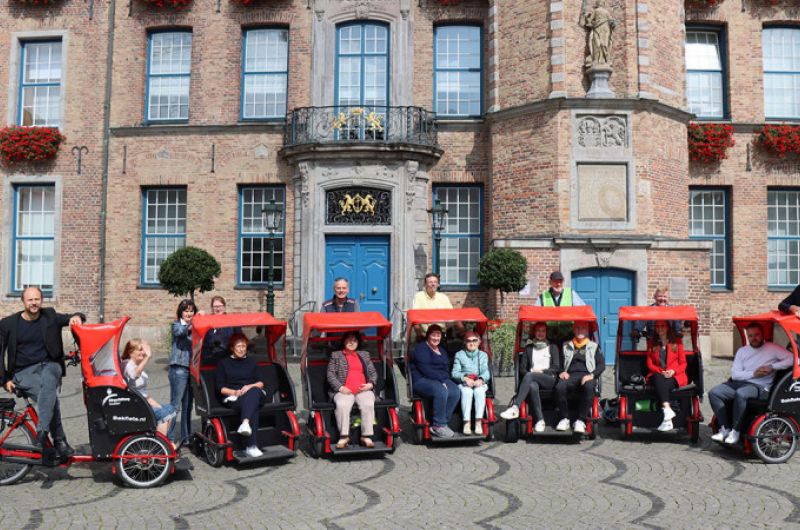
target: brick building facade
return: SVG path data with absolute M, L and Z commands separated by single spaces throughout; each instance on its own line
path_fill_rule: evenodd
M 477 305 L 508 318 L 546 286 L 548 273 L 558 268 L 610 323 L 617 303 L 648 304 L 657 285 L 671 285 L 673 302 L 697 306 L 707 352 L 723 353 L 731 347 L 730 315 L 772 308 L 800 279 L 800 229 L 800 166 L 792 158 L 778 159 L 753 144 L 763 123 L 800 120 L 800 9 L 785 1 L 727 0 L 709 9 L 678 0 L 613 0 L 606 3 L 614 21 L 610 96 L 588 99 L 586 16 L 596 1 L 494 0 L 253 0 L 194 0 L 184 9 L 156 8 L 144 2 L 58 0 L 48 7 L 7 0 L 1 7 L 0 52 L 10 59 L 0 72 L 8 124 L 21 124 L 21 93 L 57 85 L 61 96 L 41 96 L 39 106 L 56 101 L 57 121 L 47 114 L 40 124 L 58 124 L 69 139 L 52 163 L 3 166 L 2 310 L 17 309 L 19 282 L 51 273 L 53 303 L 107 320 L 129 313 L 134 333 L 163 333 L 178 301 L 157 287 L 156 266 L 175 248 L 190 244 L 210 251 L 223 265 L 214 293 L 225 296 L 232 311 L 263 309 L 269 236 L 261 221 L 261 209 L 275 199 L 286 219 L 276 234 L 276 316 L 285 318 L 328 297 L 334 276 L 349 275 L 363 307 L 383 311 L 398 323 L 436 254 L 427 211 L 438 198 L 450 211 L 440 253 L 444 287 L 456 304 Z M 528 258 L 528 288 L 504 300 L 476 285 L 476 260 L 491 247 L 517 248 Z M 53 209 L 37 215 L 53 222 L 53 253 L 32 264 L 14 220 L 30 206 L 23 196 L 41 184 L 52 187 Z M 691 121 L 733 124 L 735 145 L 719 164 L 689 161 L 686 125 Z M 59 43 L 61 74 L 54 78 L 51 58 L 47 78 L 24 80 L 25 49 L 56 53 L 53 43 Z M 210 293 L 197 300 L 207 307 Z

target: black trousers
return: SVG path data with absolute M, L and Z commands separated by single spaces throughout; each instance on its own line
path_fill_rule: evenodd
M 513 401 L 513 404 L 519 406 L 526 398 L 531 407 L 531 413 L 535 421 L 543 419 L 543 414 L 540 394 L 539 389 L 550 389 L 554 388 L 556 381 L 555 377 L 549 374 L 528 372 L 521 380 L 517 394 Z
M 654 388 L 659 405 L 670 401 L 669 399 L 670 391 L 678 387 L 677 381 L 674 377 L 668 378 L 661 374 L 657 373 L 651 376 L 650 381 Z
M 247 446 L 253 446 L 257 445 L 257 433 L 259 426 L 259 411 L 265 402 L 266 398 L 263 391 L 257 387 L 253 387 L 233 402 L 224 404 L 234 409 L 239 410 L 241 420 L 249 419 L 252 434 L 247 439 Z
M 565 380 L 559 379 L 556 384 L 555 389 L 557 404 L 562 419 L 569 417 L 568 410 L 568 393 L 576 391 L 580 391 L 580 400 L 578 412 L 578 419 L 584 419 L 589 418 L 595 390 L 596 380 L 592 379 L 581 385 L 581 378 L 590 374 L 583 372 L 569 373 L 569 378 Z

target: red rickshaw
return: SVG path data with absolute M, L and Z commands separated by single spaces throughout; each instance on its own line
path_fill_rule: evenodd
M 704 393 L 702 355 L 699 348 L 698 331 L 698 316 L 693 306 L 624 306 L 619 309 L 619 318 L 616 349 L 615 385 L 618 398 L 618 413 L 617 420 L 622 438 L 628 438 L 635 432 L 658 433 L 657 426 L 662 422 L 663 414 L 659 406 L 653 407 L 656 395 L 652 386 L 644 380 L 648 374 L 647 361 L 648 351 L 652 344 L 651 338 L 641 337 L 646 340 L 647 346 L 644 350 L 639 349 L 639 334 L 645 324 L 651 329 L 656 321 L 679 322 L 682 330 L 688 326 L 689 336 L 682 335 L 686 358 L 686 372 L 688 383 L 671 391 L 669 397 L 677 416 L 672 421 L 675 429 L 685 429 L 689 436 L 690 443 L 696 443 L 699 438 L 699 426 L 703 419 L 700 408 L 700 400 Z
M 80 352 L 72 352 L 68 358 L 68 364 L 73 366 L 80 363 L 83 377 L 83 394 L 87 412 L 90 447 L 90 454 L 77 454 L 60 460 L 49 441 L 43 451 L 33 445 L 38 417 L 30 401 L 25 397 L 26 407 L 23 411 L 15 411 L 15 398 L 0 399 L 0 485 L 12 484 L 20 480 L 36 465 L 67 467 L 74 463 L 111 461 L 113 474 L 126 485 L 137 488 L 155 487 L 161 484 L 173 474 L 176 468 L 191 469 L 189 462 L 178 458 L 173 444 L 156 430 L 157 424 L 153 411 L 145 398 L 135 389 L 129 388 L 123 376 L 119 355 L 119 342 L 122 331 L 129 318 L 125 317 L 111 323 L 75 325 L 71 328 L 79 347 Z
M 375 312 L 355 312 L 351 313 L 306 313 L 304 317 L 301 362 L 304 404 L 309 413 L 306 425 L 309 433 L 312 457 L 329 456 L 340 456 L 393 453 L 399 441 L 400 428 L 398 414 L 397 389 L 391 353 L 388 343 L 391 339 L 391 324 L 382 314 Z M 338 448 L 330 442 L 339 438 L 338 427 L 334 416 L 335 406 L 329 394 L 327 371 L 331 353 L 340 346 L 343 334 L 348 331 L 359 331 L 362 336 L 362 349 L 368 351 L 378 376 L 374 391 L 376 395 L 375 404 L 374 448 L 368 448 L 354 443 L 344 448 Z M 357 413 L 358 409 L 355 405 L 350 417 L 357 419 L 351 427 L 350 438 L 357 441 L 360 437 L 360 417 Z
M 195 449 L 215 468 L 226 462 L 248 463 L 259 461 L 279 461 L 294 457 L 300 430 L 295 413 L 296 403 L 294 386 L 287 369 L 285 335 L 287 324 L 266 313 L 242 313 L 217 315 L 196 315 L 192 323 L 192 341 L 191 378 L 195 399 L 195 409 L 201 420 L 201 430 L 194 435 Z M 258 446 L 263 454 L 257 458 L 245 455 L 243 437 L 236 432 L 240 421 L 238 411 L 221 405 L 215 381 L 216 366 L 221 357 L 229 354 L 226 344 L 215 348 L 204 347 L 204 342 L 212 331 L 226 328 L 232 328 L 245 334 L 251 344 L 248 356 L 255 357 L 266 395 L 266 400 L 259 413 Z
M 742 344 L 747 344 L 745 329 L 751 323 L 761 324 L 764 340 L 785 346 L 793 355 L 793 367 L 775 371 L 769 393 L 766 399 L 749 399 L 742 425 L 742 436 L 737 446 L 742 448 L 746 456 L 754 453 L 763 461 L 770 464 L 787 462 L 796 451 L 800 434 L 800 366 L 798 366 L 798 335 L 800 335 L 800 320 L 794 315 L 786 315 L 777 310 L 750 316 L 733 317 L 733 321 L 737 328 Z M 712 417 L 711 424 L 712 431 L 715 435 L 719 429 L 719 423 L 716 417 Z
M 518 391 L 521 380 L 519 371 L 520 355 L 525 353 L 526 343 L 528 339 L 531 325 L 538 322 L 546 322 L 551 327 L 577 322 L 585 322 L 589 323 L 591 340 L 599 344 L 599 336 L 597 320 L 591 306 L 579 306 L 550 307 L 530 306 L 520 306 L 518 313 L 518 321 L 513 355 L 515 380 L 514 393 Z M 557 411 L 554 390 L 541 389 L 539 393 L 546 427 L 543 432 L 534 432 L 534 420 L 526 400 L 519 405 L 519 418 L 506 421 L 506 442 L 515 443 L 521 437 L 532 439 L 538 437 L 558 437 L 580 440 L 585 434 L 573 433 L 573 430 L 558 431 L 554 428 L 560 417 Z M 592 404 L 590 417 L 584 419 L 586 426 L 585 437 L 592 439 L 596 438 L 599 415 L 599 399 L 602 381 L 598 380 L 595 389 L 595 394 Z M 578 419 L 573 402 L 578 395 L 569 395 L 570 407 L 570 424 Z
M 415 394 L 410 373 L 406 372 L 407 391 L 411 403 L 410 418 L 413 428 L 413 439 L 415 444 L 430 443 L 452 443 L 475 442 L 493 439 L 496 420 L 493 401 L 494 396 L 495 382 L 493 374 L 487 384 L 485 417 L 472 419 L 481 422 L 484 435 L 465 435 L 461 433 L 463 423 L 461 407 L 457 407 L 451 418 L 449 425 L 456 435 L 451 438 L 442 438 L 432 437 L 430 433 L 430 419 L 433 415 L 432 400 Z M 406 347 L 404 358 L 406 371 L 412 359 L 413 350 L 417 343 L 415 339 L 414 327 L 418 325 L 440 324 L 446 326 L 459 322 L 472 329 L 481 336 L 481 349 L 488 354 L 488 370 L 492 373 L 492 356 L 488 333 L 488 318 L 477 308 L 463 308 L 461 309 L 412 309 L 407 311 L 407 324 Z M 442 343 L 447 351 L 451 368 L 456 353 L 464 347 L 463 340 L 453 339 L 445 342 L 444 337 Z

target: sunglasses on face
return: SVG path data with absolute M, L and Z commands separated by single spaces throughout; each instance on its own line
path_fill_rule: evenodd
M 467 339 L 466 342 L 469 343 L 476 343 L 481 341 L 478 339 L 474 339 L 474 338 L 472 339 Z

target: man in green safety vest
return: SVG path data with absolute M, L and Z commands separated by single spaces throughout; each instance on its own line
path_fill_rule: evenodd
M 564 287 L 564 275 L 559 271 L 555 271 L 550 274 L 549 281 L 549 289 L 540 294 L 535 304 L 537 306 L 551 307 L 572 306 L 581 306 L 586 305 L 584 301 L 577 292 L 568 287 Z M 548 322 L 548 339 L 552 342 L 560 347 L 564 341 L 569 340 L 572 334 L 572 328 L 573 326 L 571 322 Z

